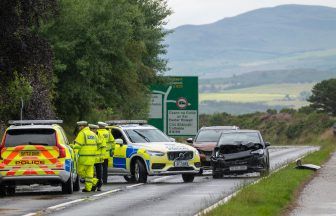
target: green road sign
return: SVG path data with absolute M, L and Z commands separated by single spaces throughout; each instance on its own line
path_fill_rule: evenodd
M 196 135 L 198 128 L 198 81 L 198 77 L 168 77 L 168 82 L 164 84 L 159 84 L 151 86 L 151 104 L 149 118 L 149 124 L 150 124 L 158 128 L 164 132 L 169 136 L 192 136 Z

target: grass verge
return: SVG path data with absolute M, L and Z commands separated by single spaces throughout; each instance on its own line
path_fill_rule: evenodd
M 227 203 L 218 207 L 205 215 L 214 216 L 220 215 L 233 216 L 239 215 L 242 216 L 247 215 L 251 216 L 256 215 L 256 216 L 265 215 L 280 215 L 286 212 L 286 210 L 295 199 L 299 189 L 313 177 L 315 171 L 305 170 L 300 170 L 294 169 L 295 165 L 294 163 L 290 163 L 289 165 L 277 172 L 272 174 L 267 178 L 261 180 L 259 183 L 245 187 L 233 198 Z M 304 163 L 310 163 L 320 165 L 327 161 L 334 150 L 335 152 L 335 146 L 331 140 L 322 142 L 320 151 L 315 152 L 307 156 L 303 159 Z

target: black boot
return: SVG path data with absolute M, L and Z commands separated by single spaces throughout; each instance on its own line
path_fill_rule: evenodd
M 91 192 L 95 192 L 97 188 L 97 186 L 92 186 Z
M 91 192 L 85 189 L 83 189 L 82 192 Z

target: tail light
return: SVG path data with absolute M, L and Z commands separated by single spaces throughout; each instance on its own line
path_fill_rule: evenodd
M 6 136 L 6 132 L 3 136 L 3 137 L 0 147 L 0 160 L 4 160 L 3 159 L 1 156 L 2 151 L 5 146 Z
M 65 158 L 66 156 L 66 152 L 65 148 L 61 145 L 59 144 L 58 135 L 57 137 L 57 132 L 55 132 L 56 144 L 57 148 L 58 146 L 59 152 L 59 157 L 57 158 Z

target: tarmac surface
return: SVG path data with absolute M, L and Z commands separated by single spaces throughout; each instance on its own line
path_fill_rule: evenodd
M 298 199 L 297 206 L 290 214 L 290 216 L 336 216 L 336 153 L 334 153 L 330 160 L 319 170 L 316 177 L 308 184 L 304 188 Z
M 29 186 L 19 186 L 15 195 L 10 197 L 0 198 L 0 216 L 19 215 L 24 215 L 28 216 L 37 215 L 78 215 L 82 216 L 89 215 L 153 215 L 194 215 L 225 198 L 231 195 L 245 185 L 249 184 L 259 179 L 259 174 L 253 174 L 234 176 L 226 176 L 222 179 L 213 179 L 210 172 L 210 175 L 197 176 L 193 183 L 183 183 L 181 175 L 169 176 L 161 176 L 149 177 L 149 182 L 146 184 L 132 184 L 126 183 L 123 177 L 115 176 L 109 177 L 109 183 L 103 187 L 103 192 L 89 193 L 76 192 L 71 195 L 62 195 L 60 187 L 44 186 L 37 185 Z M 270 150 L 270 159 L 271 169 L 274 170 L 310 152 L 318 150 L 317 147 L 302 146 L 298 147 L 272 147 Z

